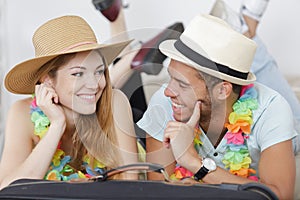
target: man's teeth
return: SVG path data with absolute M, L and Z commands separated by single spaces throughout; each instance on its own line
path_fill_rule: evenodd
M 172 102 L 172 105 L 175 107 L 179 108 L 183 108 L 185 106 Z

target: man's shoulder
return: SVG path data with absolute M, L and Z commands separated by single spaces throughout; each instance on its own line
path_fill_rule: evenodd
M 272 113 L 272 112 L 277 113 L 279 109 L 280 110 L 283 110 L 290 109 L 289 105 L 283 96 L 276 91 L 264 85 L 259 83 L 255 83 L 255 88 L 257 92 L 257 95 L 258 109 L 254 110 L 254 115 L 259 115 L 267 110 Z
M 254 84 L 257 92 L 257 97 L 258 103 L 265 104 L 267 104 L 271 102 L 276 98 L 284 100 L 284 99 L 281 94 L 280 94 L 276 91 L 274 89 L 270 88 L 267 86 L 257 82 Z

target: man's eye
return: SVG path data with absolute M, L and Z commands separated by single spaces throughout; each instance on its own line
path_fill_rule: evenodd
M 182 88 L 187 88 L 188 86 L 188 85 L 183 83 L 179 83 L 179 86 Z
M 76 72 L 78 73 L 73 73 L 72 76 L 79 77 L 81 77 L 83 74 L 83 72 Z

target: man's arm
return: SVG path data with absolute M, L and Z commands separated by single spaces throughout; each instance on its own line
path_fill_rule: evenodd
M 175 166 L 175 159 L 173 155 L 172 151 L 173 150 L 164 148 L 162 142 L 158 140 L 154 139 L 154 138 L 147 134 L 146 139 L 146 153 L 146 160 L 147 162 L 159 164 L 163 166 L 168 174 L 170 175 L 174 172 Z M 148 180 L 164 180 L 164 178 L 161 174 L 153 172 L 149 172 L 147 175 Z

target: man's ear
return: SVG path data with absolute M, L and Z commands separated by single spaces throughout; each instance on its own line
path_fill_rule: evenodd
M 223 100 L 227 99 L 230 95 L 232 91 L 232 84 L 228 82 L 224 81 L 222 82 L 221 82 L 215 85 L 213 91 L 214 97 L 219 100 Z

